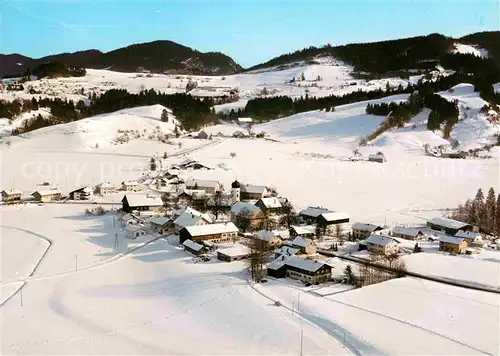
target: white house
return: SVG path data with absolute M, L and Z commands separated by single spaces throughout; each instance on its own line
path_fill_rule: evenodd
M 220 182 L 213 180 L 206 180 L 192 179 L 188 181 L 186 181 L 185 185 L 187 190 L 204 190 L 207 194 L 212 194 L 223 189 L 221 189 L 222 186 Z
M 141 190 L 141 188 L 140 184 L 136 181 L 125 181 L 121 183 L 121 187 L 123 191 L 134 191 L 136 192 Z
M 272 212 L 276 212 L 278 211 L 283 207 L 277 197 L 266 197 L 265 198 L 261 198 L 254 204 L 257 206 L 263 211 Z
M 131 224 L 129 224 L 125 226 L 125 231 L 128 237 L 132 239 L 134 239 L 140 236 L 142 236 L 146 235 L 146 231 L 142 226 Z
M 116 186 L 112 184 L 109 182 L 101 182 L 95 186 L 95 192 L 98 194 L 104 195 L 109 194 L 116 192 Z
M 399 242 L 396 240 L 388 236 L 378 235 L 370 235 L 366 240 L 367 250 L 373 253 L 383 255 L 388 255 L 393 254 L 399 252 Z
M 237 119 L 239 124 L 251 124 L 253 122 L 252 118 L 248 117 L 241 117 Z
M 317 251 L 316 246 L 312 240 L 307 238 L 300 237 L 296 237 L 292 242 L 292 247 L 299 248 L 302 253 L 310 255 L 312 254 L 316 254 Z
M 159 215 L 154 215 L 156 216 L 152 216 L 149 220 L 149 222 L 152 228 L 157 232 L 161 234 L 167 232 L 170 225 L 171 220 L 167 217 Z
M 363 239 L 368 237 L 374 233 L 382 230 L 384 229 L 380 226 L 372 224 L 356 222 L 352 227 L 352 234 L 354 238 L 358 238 Z
M 264 242 L 266 246 L 276 246 L 281 245 L 282 241 L 282 239 L 275 234 L 275 232 L 267 230 L 260 230 L 258 233 L 253 236 L 254 239 L 259 240 Z
M 21 190 L 17 189 L 9 189 L 1 191 L 2 201 L 7 202 L 20 201 L 21 199 L 22 194 Z

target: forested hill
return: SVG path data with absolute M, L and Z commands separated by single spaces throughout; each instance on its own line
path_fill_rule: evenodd
M 58 54 L 36 59 L 17 54 L 5 55 L 0 55 L 0 76 L 5 77 L 10 76 L 23 75 L 41 65 L 49 63 L 58 63 L 85 68 L 103 69 L 108 68 L 115 71 L 128 72 L 134 72 L 140 68 L 156 73 L 172 73 L 206 75 L 223 75 L 236 73 L 243 68 L 232 59 L 223 53 L 215 52 L 201 52 L 171 41 L 156 41 L 147 43 L 136 44 L 104 53 L 97 50 L 90 50 L 71 53 Z
M 477 33 L 455 39 L 438 34 L 393 40 L 369 43 L 350 44 L 341 46 L 335 46 L 326 45 L 322 47 L 310 47 L 280 56 L 248 69 L 253 70 L 279 66 L 285 66 L 294 62 L 314 62 L 314 57 L 332 56 L 353 66 L 355 71 L 359 71 L 379 74 L 406 69 L 424 69 L 432 67 L 441 62 L 445 64 L 455 61 L 453 52 L 454 44 L 458 43 L 471 45 L 488 51 L 490 60 L 500 63 L 500 31 Z

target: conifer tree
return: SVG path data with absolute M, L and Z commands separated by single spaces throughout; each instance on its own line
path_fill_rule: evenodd
M 497 237 L 500 236 L 500 193 L 497 197 L 496 205 L 495 218 L 495 233 Z
M 479 188 L 476 194 L 473 204 L 473 208 L 475 216 L 476 224 L 481 227 L 484 226 L 485 222 L 485 217 L 486 213 L 484 200 L 484 196 L 483 192 L 481 188 Z
M 488 232 L 493 232 L 495 227 L 496 205 L 497 204 L 496 199 L 496 195 L 493 187 L 491 187 L 488 192 L 485 205 L 486 214 L 486 222 L 485 226 Z

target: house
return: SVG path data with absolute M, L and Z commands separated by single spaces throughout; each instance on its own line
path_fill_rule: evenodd
M 253 122 L 252 118 L 248 117 L 241 117 L 237 119 L 239 124 L 241 125 L 242 124 L 251 124 Z
M 289 257 L 297 255 L 300 250 L 301 249 L 291 247 L 289 246 L 281 246 L 281 247 L 277 249 L 274 251 L 274 255 L 275 259 L 283 255 L 287 257 Z
M 213 180 L 204 180 L 192 179 L 186 182 L 186 190 L 202 190 L 209 194 L 213 194 L 218 191 L 221 191 L 222 186 L 220 182 Z
M 209 136 L 206 132 L 202 130 L 203 131 L 201 131 L 197 134 L 196 138 L 201 139 L 208 139 L 209 137 Z
M 427 221 L 427 226 L 434 230 L 446 232 L 444 233 L 451 235 L 456 235 L 458 231 L 462 230 L 467 231 L 473 231 L 476 229 L 473 225 L 462 222 L 455 220 L 441 217 L 437 217 Z
M 272 195 L 272 192 L 267 187 L 263 186 L 253 185 L 247 184 L 245 185 L 241 185 L 240 188 L 240 196 L 241 200 L 257 200 L 263 198 L 268 197 Z
M 210 241 L 215 243 L 226 242 L 230 242 L 235 240 L 239 231 L 237 227 L 231 222 L 227 223 L 210 224 L 198 226 L 188 226 L 181 229 L 179 233 L 180 239 L 180 243 L 182 243 L 186 240 L 190 239 L 196 242 L 206 241 Z
M 185 240 L 182 245 L 184 246 L 185 251 L 187 251 L 193 254 L 194 255 L 198 256 L 207 252 L 207 248 L 206 247 L 191 240 Z
M 163 203 L 161 197 L 156 195 L 134 194 L 125 195 L 121 201 L 122 203 L 122 209 L 124 212 L 141 211 L 160 211 L 163 206 Z
M 98 194 L 104 195 L 109 194 L 116 192 L 116 186 L 108 182 L 102 182 L 98 184 L 97 184 L 95 188 L 95 193 Z
M 441 236 L 439 239 L 439 250 L 456 254 L 464 254 L 466 251 L 468 247 L 467 243 L 465 239 L 452 236 Z
M 43 202 L 48 202 L 60 200 L 62 195 L 61 192 L 57 189 L 51 189 L 49 190 L 45 190 L 35 191 L 32 195 L 36 201 Z
M 222 261 L 231 262 L 246 259 L 250 256 L 250 249 L 247 247 L 243 245 L 238 244 L 234 246 L 227 248 L 217 250 L 217 258 Z
M 334 212 L 330 210 L 322 207 L 317 207 L 309 206 L 309 207 L 299 212 L 299 216 L 305 221 L 311 224 L 316 222 L 316 218 L 317 219 L 319 215 L 326 213 L 330 213 Z
M 128 238 L 134 239 L 140 236 L 142 236 L 146 235 L 146 231 L 142 226 L 131 224 L 129 224 L 125 226 L 125 231 Z
M 268 197 L 266 198 L 261 198 L 254 204 L 257 206 L 263 211 L 272 213 L 279 212 L 282 207 L 282 206 L 278 198 L 274 197 Z
M 362 223 L 356 222 L 352 227 L 352 234 L 354 238 L 363 239 L 368 237 L 374 233 L 384 229 L 380 226 L 366 223 Z
M 397 226 L 392 230 L 392 236 L 405 239 L 408 240 L 416 240 L 424 237 L 424 235 L 421 230 L 421 229 L 417 228 L 413 228 Z
M 310 239 L 301 237 L 296 237 L 292 242 L 292 247 L 297 248 L 299 249 L 301 253 L 310 255 L 311 254 L 316 254 L 316 246 L 314 242 Z
M 483 245 L 483 241 L 482 237 L 479 233 L 470 231 L 466 231 L 460 230 L 454 236 L 458 238 L 462 238 L 467 242 L 468 246 L 474 245 L 478 246 L 482 246 Z
M 79 188 L 70 192 L 69 194 L 69 198 L 72 200 L 86 200 L 90 199 L 91 193 L 92 195 L 92 191 L 90 188 L 86 187 L 82 187 L 80 188 Z
M 128 214 L 123 215 L 120 219 L 123 224 L 124 225 L 133 224 L 137 224 L 140 222 L 142 222 L 142 219 L 133 214 L 128 213 Z
M 288 277 L 290 278 L 299 280 L 305 283 L 316 284 L 325 283 L 331 279 L 332 271 L 332 267 L 322 261 L 305 259 L 294 256 L 287 258 L 283 255 L 268 265 L 268 275 L 278 278 Z
M 131 191 L 136 192 L 141 190 L 141 187 L 137 181 L 125 181 L 121 183 L 121 190 L 126 191 Z
M 373 162 L 382 163 L 387 162 L 385 155 L 381 152 L 376 153 L 378 154 L 370 154 L 368 158 L 368 161 Z
M 154 231 L 159 232 L 157 233 L 163 234 L 170 230 L 169 229 L 171 221 L 168 217 L 157 215 L 156 216 L 152 216 L 149 220 L 149 222 Z
M 375 254 L 384 255 L 390 255 L 399 252 L 399 241 L 395 240 L 388 236 L 376 235 L 370 235 L 366 240 L 367 250 Z
M 326 213 L 322 213 L 316 217 L 316 221 L 317 225 L 325 229 L 330 226 L 335 225 L 343 228 L 344 230 L 347 229 L 347 223 L 349 223 L 349 217 L 346 213 L 340 212 L 330 212 Z
M 231 206 L 230 213 L 230 219 L 232 222 L 236 222 L 238 218 L 243 219 L 249 219 L 249 228 L 254 229 L 258 228 L 261 224 L 264 217 L 264 215 L 260 208 L 251 203 L 241 202 L 237 202 Z
M 292 225 L 291 227 L 290 225 L 289 236 L 292 237 L 314 237 L 316 234 L 316 226 L 312 225 L 306 225 L 298 226 Z
M 22 194 L 21 190 L 15 189 L 9 189 L 7 190 L 3 190 L 1 193 L 3 203 L 4 202 L 13 202 L 20 201 L 21 199 Z
M 199 213 L 198 214 L 185 212 L 173 220 L 173 225 L 176 231 L 180 231 L 182 228 L 190 226 L 198 226 L 207 225 L 212 223 L 212 219 L 208 215 Z
M 273 231 L 265 230 L 260 230 L 258 233 L 253 236 L 254 239 L 262 241 L 265 245 L 267 247 L 279 246 L 282 242 L 282 239 L 276 235 Z

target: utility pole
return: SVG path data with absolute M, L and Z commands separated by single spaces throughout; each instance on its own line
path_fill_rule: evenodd
M 113 228 L 116 228 L 115 221 L 115 215 L 113 215 Z
M 22 308 L 23 306 L 23 287 L 25 286 L 22 286 L 20 290 L 20 304 Z
M 303 356 L 303 329 L 301 329 L 301 333 L 300 348 L 300 356 Z
M 115 233 L 115 251 L 118 251 L 118 233 Z

